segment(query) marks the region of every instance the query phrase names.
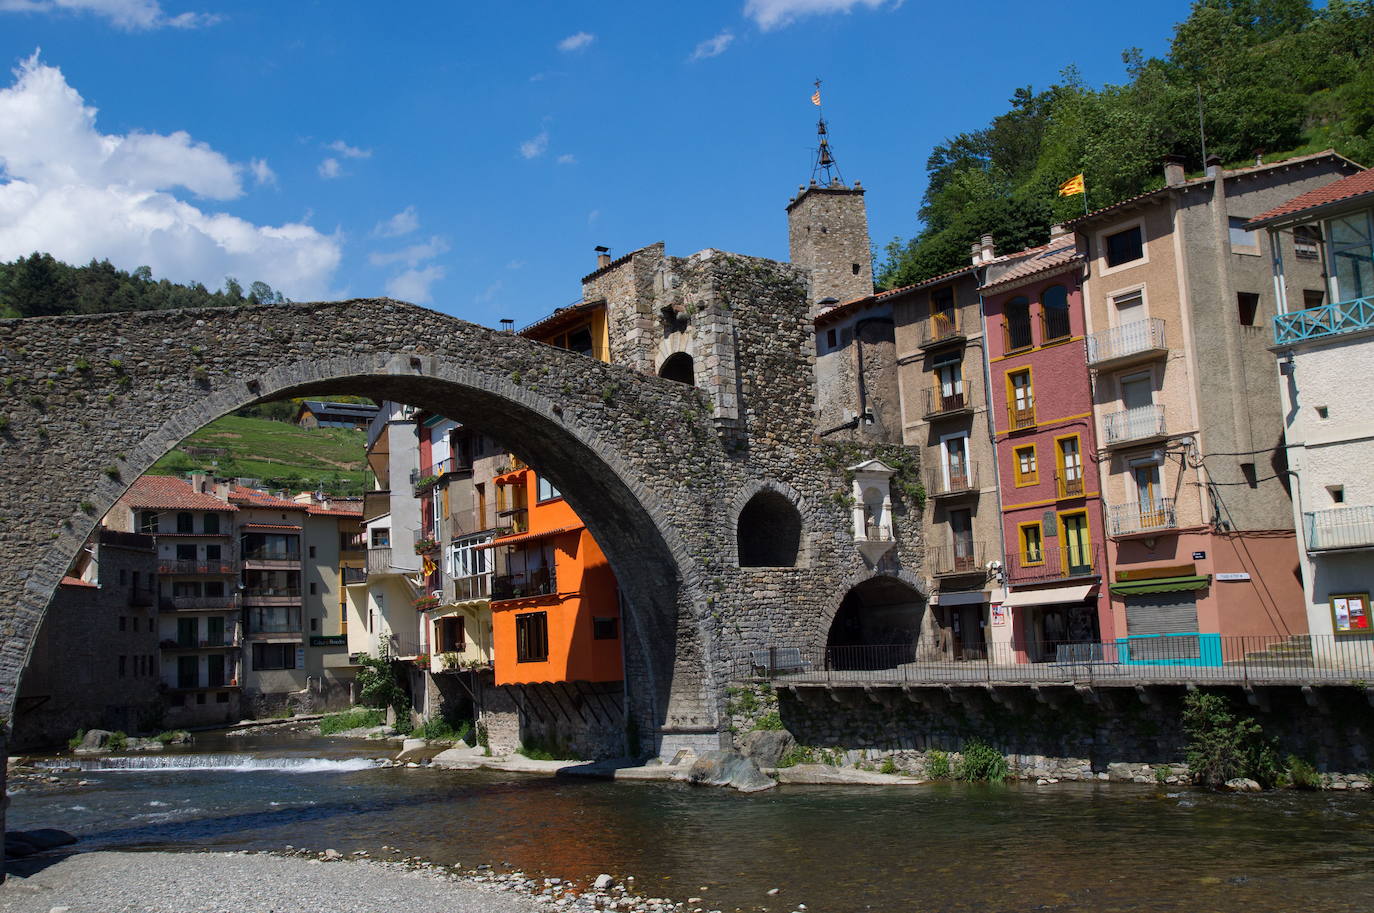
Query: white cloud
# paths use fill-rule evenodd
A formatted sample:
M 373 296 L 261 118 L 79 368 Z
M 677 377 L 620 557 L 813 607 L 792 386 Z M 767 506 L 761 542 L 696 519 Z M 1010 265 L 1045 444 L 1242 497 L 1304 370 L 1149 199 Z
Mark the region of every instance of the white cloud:
M 589 226 L 594 225 L 599 220 L 601 213 L 599 209 L 593 209 L 588 213 L 587 222 Z
M 526 264 L 526 261 L 519 259 L 512 259 L 506 263 L 506 269 L 516 271 L 523 269 Z
M 409 302 L 422 304 L 431 302 L 431 288 L 434 283 L 444 278 L 446 273 L 445 268 L 438 265 L 433 265 L 420 269 L 409 269 L 390 279 L 385 285 L 388 296 Z
M 520 156 L 528 160 L 538 158 L 546 152 L 549 144 L 549 135 L 547 130 L 542 130 L 538 135 L 521 143 L 519 147 Z
M 375 226 L 371 234 L 375 237 L 399 237 L 415 231 L 419 226 L 419 220 L 415 207 L 411 205 Z
M 394 263 L 403 262 L 410 267 L 416 267 L 419 263 L 433 258 L 449 250 L 449 245 L 444 239 L 438 236 L 433 236 L 426 242 L 409 246 L 396 251 L 386 252 L 375 252 L 369 255 L 369 262 L 374 266 L 384 266 Z
M 692 62 L 718 56 L 726 51 L 735 38 L 734 34 L 727 29 L 710 38 L 703 41 L 698 44 L 689 58 Z
M 840 13 L 849 13 L 854 7 L 859 6 L 876 9 L 884 5 L 888 0 L 746 0 L 744 11 L 745 16 L 754 20 L 761 30 L 767 31 L 788 25 L 800 18 L 817 15 Z M 900 1 L 892 7 L 900 5 Z
M 36 55 L 20 64 L 13 84 L 0 90 L 0 261 L 42 250 L 72 264 L 105 257 L 125 269 L 146 264 L 159 276 L 218 288 L 225 275 L 267 282 L 295 299 L 325 295 L 341 257 L 340 238 L 324 235 L 308 224 L 257 225 L 232 215 L 207 211 L 172 194 L 177 187 L 202 198 L 231 199 L 242 194 L 241 169 L 204 143 L 194 142 L 186 133 L 109 135 L 98 132 L 95 113 L 57 68 L 41 64 Z
M 149 30 L 167 27 L 186 29 L 210 26 L 222 20 L 221 16 L 214 14 L 188 12 L 169 17 L 162 11 L 159 0 L 0 0 L 0 12 L 43 13 L 69 12 L 76 13 L 88 13 L 106 18 L 116 27 L 130 31 Z
M 347 158 L 370 158 L 372 154 L 372 150 L 352 146 L 337 138 L 336 140 L 323 147 Z
M 573 52 L 585 49 L 595 41 L 595 35 L 585 32 L 579 32 L 562 39 L 557 45 L 558 50 L 565 52 Z
M 328 179 L 335 179 L 343 176 L 343 170 L 338 160 L 332 157 L 327 157 L 322 161 L 318 167 L 318 172 L 321 178 Z
M 556 162 L 562 165 L 575 164 L 577 160 L 573 154 L 562 154 L 557 157 Z
M 270 185 L 275 186 L 277 183 L 277 176 L 267 163 L 265 159 L 259 159 L 255 158 L 250 161 L 249 167 L 257 185 Z

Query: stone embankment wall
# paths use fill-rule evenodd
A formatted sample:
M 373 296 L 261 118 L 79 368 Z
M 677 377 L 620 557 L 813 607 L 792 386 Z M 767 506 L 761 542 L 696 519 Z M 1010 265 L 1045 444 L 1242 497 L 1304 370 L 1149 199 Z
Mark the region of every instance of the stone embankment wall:
M 978 739 L 1003 752 L 1014 777 L 1025 779 L 1104 780 L 1144 783 L 1187 783 L 1182 712 L 1185 688 L 1151 688 L 1147 705 L 1132 688 L 1096 689 L 1096 701 L 1072 693 L 1053 703 L 1039 703 L 1031 693 L 997 695 L 1007 703 L 999 703 L 981 688 L 950 689 L 946 698 L 931 697 L 929 706 L 910 701 L 897 689 L 887 703 L 878 703 L 881 693 L 858 689 L 814 690 L 804 697 L 763 684 L 743 682 L 730 687 L 728 712 L 737 747 L 747 732 L 780 724 L 796 738 L 799 758 L 841 766 L 880 769 L 889 758 L 900 772 L 929 777 L 932 757 L 955 763 L 965 744 Z M 1240 689 L 1214 689 L 1231 698 L 1236 712 L 1252 716 L 1277 743 L 1280 759 L 1291 754 L 1315 766 L 1331 788 L 1369 788 L 1374 768 L 1374 710 L 1363 687 L 1323 687 L 1314 708 L 1300 689 L 1270 689 L 1265 709 L 1248 705 Z

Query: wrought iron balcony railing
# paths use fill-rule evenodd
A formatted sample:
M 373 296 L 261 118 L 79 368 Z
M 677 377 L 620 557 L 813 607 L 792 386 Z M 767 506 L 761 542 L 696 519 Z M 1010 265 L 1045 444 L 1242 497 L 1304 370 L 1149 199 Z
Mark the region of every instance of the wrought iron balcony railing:
M 1101 545 L 1094 543 L 1084 548 L 1053 546 L 1042 546 L 1037 552 L 1029 554 L 1007 554 L 1005 564 L 1007 582 L 1013 585 L 1095 575 L 1101 573 Z
M 1165 321 L 1161 318 L 1145 318 L 1091 334 L 1087 339 L 1087 358 L 1090 365 L 1099 366 L 1116 362 L 1123 363 L 1134 360 L 1144 360 L 1166 354 L 1168 350 L 1165 335 Z
M 972 404 L 964 391 L 945 393 L 941 388 L 937 387 L 926 391 L 924 417 L 928 419 L 939 417 L 951 417 L 964 414 L 972 409 Z
M 1162 531 L 1177 528 L 1177 523 L 1174 498 L 1161 498 L 1151 503 L 1114 505 L 1108 509 L 1109 534 L 1113 536 L 1123 536 L 1156 531 Z
M 927 559 L 932 574 L 937 577 L 958 576 L 977 574 L 986 574 L 986 566 L 990 552 L 985 541 L 961 540 L 951 545 L 930 547 L 927 551 Z
M 1374 547 L 1374 506 L 1348 506 L 1304 513 L 1304 522 L 1306 537 L 1306 546 L 1309 551 L 1318 551 Z
M 557 590 L 556 585 L 556 576 L 552 567 L 535 571 L 501 575 L 496 575 L 492 578 L 491 597 L 496 600 L 555 594 Z
M 1105 446 L 1111 447 L 1156 440 L 1167 436 L 1167 428 L 1165 418 L 1165 406 L 1156 404 L 1141 406 L 1107 415 L 1104 420 Z
M 950 465 L 946 467 L 932 467 L 926 474 L 926 487 L 927 495 L 935 498 L 959 496 L 978 491 L 978 463 L 971 461 L 966 461 L 960 464 Z
M 1284 345 L 1366 329 L 1374 327 L 1374 297 L 1364 297 L 1341 302 L 1336 302 L 1287 314 L 1281 314 L 1274 317 L 1274 337 L 1276 345 Z
M 931 316 L 930 320 L 918 323 L 919 331 L 918 346 L 923 349 L 957 342 L 965 339 L 965 333 L 958 320 L 956 312 L 940 312 Z

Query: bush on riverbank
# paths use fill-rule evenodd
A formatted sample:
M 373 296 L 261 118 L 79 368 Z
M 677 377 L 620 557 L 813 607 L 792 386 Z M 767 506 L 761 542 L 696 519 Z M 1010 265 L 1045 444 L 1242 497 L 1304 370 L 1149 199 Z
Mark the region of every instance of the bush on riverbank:
M 462 741 L 467 743 L 472 730 L 471 722 L 465 721 L 461 722 L 456 728 L 446 720 L 440 718 L 427 721 L 413 730 L 411 736 L 436 741 Z
M 1282 779 L 1275 740 L 1266 738 L 1259 723 L 1251 717 L 1234 713 L 1228 700 L 1220 695 L 1193 691 L 1185 697 L 1182 721 L 1187 740 L 1185 757 L 1191 775 L 1197 783 L 1217 789 L 1233 778 L 1253 779 L 1265 788 L 1272 788 Z
M 546 761 L 559 760 L 579 760 L 578 756 L 555 740 L 545 740 L 541 738 L 532 738 L 523 742 L 516 748 L 516 752 L 532 760 Z
M 972 739 L 963 746 L 961 756 L 955 767 L 955 775 L 957 779 L 969 781 L 1001 783 L 1008 779 L 1010 772 L 1006 759 L 998 749 L 978 739 Z
M 383 710 L 377 709 L 356 708 L 348 711 L 326 715 L 320 720 L 319 727 L 321 735 L 329 735 L 354 729 L 376 727 L 385 724 L 385 714 Z

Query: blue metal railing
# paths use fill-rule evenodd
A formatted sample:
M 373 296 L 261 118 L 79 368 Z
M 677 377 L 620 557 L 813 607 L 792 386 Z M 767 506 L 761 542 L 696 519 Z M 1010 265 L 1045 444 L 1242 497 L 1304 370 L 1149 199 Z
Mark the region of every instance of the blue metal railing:
M 1276 344 L 1283 345 L 1365 329 L 1374 328 L 1374 298 L 1365 297 L 1274 316 L 1274 336 Z

